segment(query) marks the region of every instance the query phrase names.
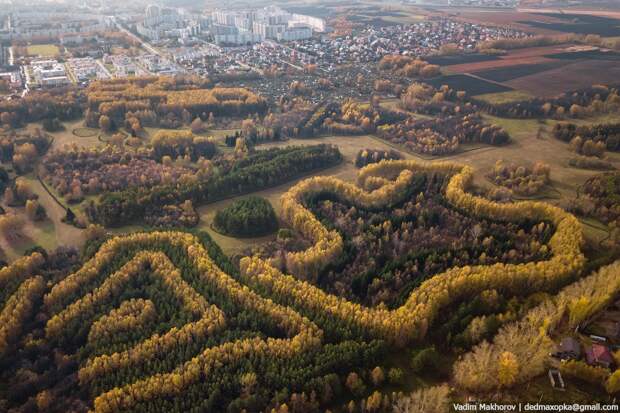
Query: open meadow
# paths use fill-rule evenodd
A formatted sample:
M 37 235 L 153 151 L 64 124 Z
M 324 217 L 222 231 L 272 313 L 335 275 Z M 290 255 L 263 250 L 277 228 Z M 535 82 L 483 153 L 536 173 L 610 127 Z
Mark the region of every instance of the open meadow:
M 55 57 L 60 56 L 60 50 L 58 46 L 54 44 L 32 44 L 27 47 L 27 52 L 29 56 Z

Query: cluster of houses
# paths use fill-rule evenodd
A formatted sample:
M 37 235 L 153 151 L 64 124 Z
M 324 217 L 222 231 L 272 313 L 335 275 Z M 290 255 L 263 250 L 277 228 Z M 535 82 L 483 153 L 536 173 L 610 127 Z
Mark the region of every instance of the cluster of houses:
M 577 329 L 575 337 L 569 336 L 562 338 L 556 350 L 552 355 L 556 359 L 564 361 L 573 360 L 584 360 L 589 366 L 611 369 L 618 367 L 613 355 L 614 351 L 620 349 L 620 300 L 601 312 L 600 312 L 582 327 Z M 559 389 L 564 389 L 564 383 L 558 371 L 553 369 L 548 372 L 552 386 Z
M 81 58 L 71 58 L 66 61 L 73 74 L 77 82 L 86 82 L 92 79 L 104 79 L 110 77 L 108 73 L 103 66 L 99 64 L 96 60 L 91 57 L 85 57 Z
M 579 360 L 585 358 L 585 360 L 589 365 L 606 368 L 610 368 L 614 363 L 614 359 L 609 345 L 605 342 L 595 342 L 584 347 L 576 338 L 570 337 L 566 337 L 561 340 L 556 353 L 552 355 L 561 360 Z

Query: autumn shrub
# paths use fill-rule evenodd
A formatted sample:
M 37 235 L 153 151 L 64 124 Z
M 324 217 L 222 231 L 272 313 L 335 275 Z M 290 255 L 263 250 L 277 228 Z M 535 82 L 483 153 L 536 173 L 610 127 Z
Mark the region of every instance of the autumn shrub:
M 609 369 L 589 365 L 583 361 L 579 360 L 569 360 L 561 363 L 560 368 L 560 372 L 567 377 L 570 377 L 585 381 L 592 384 L 599 385 L 604 385 L 610 375 Z
M 578 126 L 572 123 L 557 123 L 554 127 L 552 133 L 554 137 L 567 143 L 579 138 L 579 142 L 576 142 L 572 145 L 577 152 L 587 156 L 594 155 L 606 150 L 613 151 L 620 151 L 620 124 L 608 124 L 586 125 Z M 584 148 L 585 142 L 590 142 L 591 149 Z
M 396 400 L 393 405 L 393 409 L 394 413 L 444 413 L 449 411 L 450 395 L 450 388 L 444 384 L 444 385 L 419 389 L 407 396 L 402 397 Z
M 492 170 L 488 172 L 486 176 L 495 184 L 509 189 L 517 194 L 529 196 L 534 195 L 541 191 L 550 181 L 550 166 L 539 161 L 532 166 L 528 165 L 521 165 L 513 163 L 508 163 L 502 160 L 498 160 Z
M 428 373 L 432 374 L 436 373 L 440 365 L 440 355 L 434 347 L 429 347 L 415 352 L 411 360 L 411 367 L 413 372 L 417 374 L 421 374 Z
M 570 158 L 568 162 L 569 166 L 581 169 L 594 170 L 603 170 L 601 171 L 615 170 L 616 168 L 614 164 L 608 161 L 600 159 L 596 157 L 580 156 L 575 156 L 577 157 Z
M 356 157 L 355 163 L 356 167 L 361 168 L 371 163 L 376 163 L 382 160 L 394 160 L 401 159 L 401 155 L 397 151 L 391 150 L 364 149 L 359 151 Z
M 394 144 L 402 145 L 413 152 L 438 156 L 453 153 L 464 143 L 482 143 L 492 145 L 502 145 L 510 142 L 510 137 L 504 129 L 496 125 L 487 125 L 479 115 L 471 114 L 467 115 L 457 114 L 456 115 L 444 116 L 432 119 L 412 119 L 406 122 L 395 123 L 383 125 L 378 128 L 378 136 Z

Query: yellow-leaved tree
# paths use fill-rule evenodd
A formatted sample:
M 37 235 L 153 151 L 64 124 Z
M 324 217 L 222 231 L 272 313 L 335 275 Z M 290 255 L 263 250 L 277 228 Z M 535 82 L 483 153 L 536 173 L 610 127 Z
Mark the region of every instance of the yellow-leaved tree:
M 518 361 L 516 357 L 513 353 L 506 351 L 501 354 L 498 363 L 499 363 L 498 370 L 498 377 L 499 381 L 502 386 L 509 387 L 514 384 L 518 376 L 519 370 L 519 365 Z

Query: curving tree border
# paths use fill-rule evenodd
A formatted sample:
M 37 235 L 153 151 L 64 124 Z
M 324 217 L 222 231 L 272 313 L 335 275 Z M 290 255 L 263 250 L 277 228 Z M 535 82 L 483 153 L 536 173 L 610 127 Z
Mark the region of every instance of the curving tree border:
M 413 292 L 402 307 L 392 310 L 364 307 L 323 291 L 309 282 L 282 273 L 265 260 L 255 257 L 244 257 L 241 262 L 242 283 L 220 270 L 197 237 L 187 233 L 162 231 L 115 237 L 104 244 L 95 255 L 78 270 L 55 285 L 44 297 L 43 310 L 50 315 L 46 328 L 46 336 L 53 339 L 74 316 L 119 290 L 125 280 L 147 263 L 153 271 L 153 276 L 166 278 L 165 282 L 180 289 L 183 305 L 198 312 L 201 320 L 159 337 L 149 338 L 126 351 L 93 358 L 80 368 L 79 377 L 82 384 L 127 364 L 140 363 L 152 357 L 148 348 L 166 346 L 165 336 L 173 342 L 183 338 L 185 328 L 199 334 L 209 334 L 225 325 L 225 317 L 215 306 L 211 306 L 183 280 L 166 255 L 158 251 L 162 245 L 168 245 L 184 251 L 204 283 L 232 302 L 273 319 L 285 331 L 286 338 L 248 338 L 211 347 L 167 373 L 158 373 L 132 383 L 106 391 L 94 399 L 94 411 L 103 413 L 132 409 L 137 403 L 182 395 L 187 387 L 208 377 L 219 366 L 249 355 L 266 357 L 287 358 L 321 345 L 324 332 L 311 320 L 328 317 L 362 331 L 369 337 L 381 338 L 401 347 L 423 337 L 440 310 L 454 302 L 490 289 L 513 294 L 554 289 L 566 283 L 583 268 L 585 260 L 581 252 L 582 236 L 580 224 L 574 216 L 546 203 L 526 201 L 510 204 L 498 204 L 465 192 L 473 177 L 472 168 L 448 163 L 420 163 L 412 161 L 383 161 L 360 170 L 357 186 L 331 177 L 314 177 L 298 183 L 282 197 L 282 218 L 315 244 L 305 251 L 287 254 L 287 262 L 298 278 L 312 278 L 329 262 L 343 251 L 343 242 L 339 232 L 326 229 L 302 203 L 308 194 L 326 191 L 336 192 L 343 199 L 365 207 L 384 208 L 402 200 L 416 172 L 446 174 L 451 175 L 446 191 L 446 198 L 452 205 L 473 215 L 500 220 L 532 219 L 551 221 L 557 228 L 548 245 L 552 254 L 549 260 L 522 264 L 496 264 L 452 268 L 429 279 Z M 0 271 L 0 287 L 9 285 L 17 288 L 42 261 L 42 257 L 34 254 Z M 135 248 L 139 249 L 121 269 L 98 281 L 106 267 L 119 254 Z M 43 283 L 38 277 L 32 286 L 34 295 L 42 293 Z
M 160 373 L 124 386 L 111 389 L 94 399 L 94 412 L 113 412 L 129 409 L 136 404 L 162 397 L 173 397 L 182 394 L 185 388 L 208 377 L 211 371 L 228 362 L 250 354 L 282 358 L 290 357 L 320 345 L 324 334 L 314 323 L 292 310 L 260 296 L 225 273 L 213 262 L 207 251 L 196 237 L 188 233 L 159 231 L 116 237 L 104 243 L 95 256 L 84 264 L 82 268 L 54 286 L 44 298 L 44 306 L 52 316 L 46 326 L 46 336 L 53 337 L 62 327 L 65 321 L 107 295 L 118 292 L 118 288 L 107 288 L 106 283 L 116 285 L 114 281 L 132 276 L 140 265 L 148 263 L 155 272 L 155 276 L 169 278 L 166 282 L 192 289 L 182 281 L 178 272 L 164 254 L 150 251 L 137 253 L 123 268 L 105 279 L 101 287 L 88 291 L 88 286 L 114 257 L 131 246 L 139 246 L 149 250 L 165 243 L 178 247 L 187 252 L 188 258 L 198 271 L 203 282 L 236 303 L 273 319 L 285 332 L 288 338 L 250 338 L 227 343 L 206 349 L 201 353 L 168 373 Z M 199 310 L 203 316 L 198 322 L 189 324 L 179 330 L 172 330 L 161 337 L 153 337 L 124 352 L 101 356 L 90 360 L 78 371 L 81 383 L 90 381 L 95 377 L 131 363 L 140 363 L 150 358 L 149 349 L 164 347 L 164 336 L 170 336 L 174 343 L 191 330 L 207 333 L 223 328 L 225 318 L 215 306 L 209 306 L 197 293 L 193 292 L 183 301 L 190 300 L 185 304 Z M 82 296 L 72 303 L 67 303 L 74 295 Z
M 301 310 L 305 314 L 326 314 L 350 325 L 363 329 L 373 336 L 383 338 L 398 346 L 403 346 L 426 335 L 428 328 L 441 309 L 453 302 L 475 295 L 487 289 L 494 289 L 512 294 L 551 290 L 564 284 L 581 271 L 586 261 L 581 250 L 583 236 L 580 223 L 574 216 L 554 206 L 543 202 L 523 201 L 511 204 L 499 204 L 466 192 L 473 179 L 473 168 L 445 162 L 432 163 L 403 160 L 397 161 L 385 161 L 365 167 L 358 173 L 358 186 L 330 177 L 316 177 L 300 182 L 282 197 L 282 219 L 315 244 L 306 251 L 287 254 L 287 266 L 300 279 L 282 273 L 268 262 L 257 257 L 245 257 L 240 262 L 242 276 L 248 284 L 267 292 L 279 302 Z M 313 278 L 326 265 L 342 252 L 343 242 L 339 232 L 326 229 L 304 205 L 303 200 L 307 194 L 326 191 L 335 193 L 346 201 L 366 207 L 386 207 L 402 199 L 415 172 L 453 174 L 446 189 L 446 199 L 454 206 L 476 216 L 506 221 L 521 219 L 544 220 L 552 222 L 557 228 L 548 245 L 552 254 L 550 260 L 520 264 L 502 264 L 469 266 L 452 268 L 427 280 L 411 294 L 404 305 L 394 311 L 366 307 L 327 293 L 303 279 Z M 365 189 L 379 186 L 369 192 Z

